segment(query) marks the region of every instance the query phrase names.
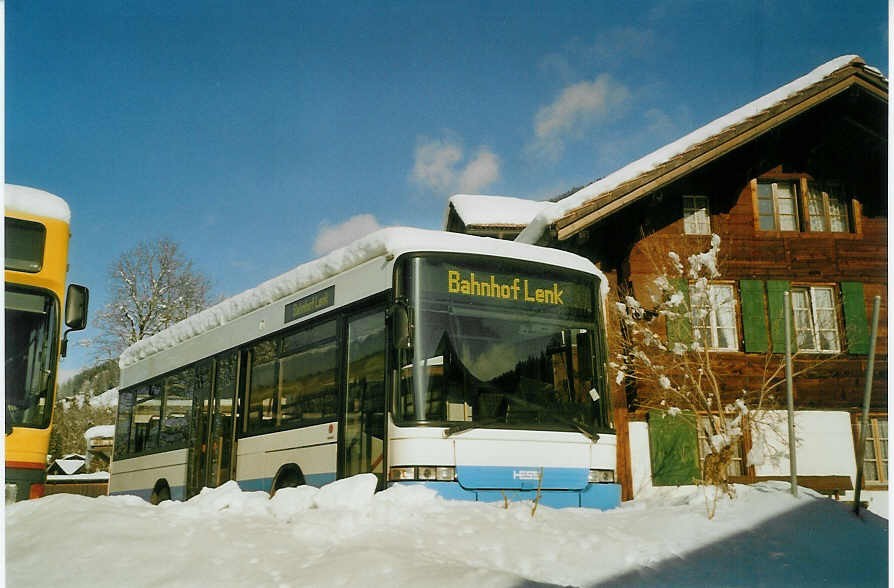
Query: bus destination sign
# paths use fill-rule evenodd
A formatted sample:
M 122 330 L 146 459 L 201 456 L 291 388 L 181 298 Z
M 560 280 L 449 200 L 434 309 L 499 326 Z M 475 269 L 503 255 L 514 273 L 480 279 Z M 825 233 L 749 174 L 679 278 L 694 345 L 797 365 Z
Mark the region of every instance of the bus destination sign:
M 455 269 L 446 269 L 447 287 L 448 294 L 456 294 L 481 299 L 501 300 L 521 303 L 525 305 L 540 305 L 548 307 L 566 307 L 591 311 L 591 298 L 587 289 L 579 283 L 538 279 L 515 276 L 505 276 L 490 274 L 477 274 L 473 271 L 462 271 Z
M 287 323 L 301 318 L 314 313 L 320 310 L 333 306 L 335 302 L 334 297 L 335 285 L 292 302 L 285 306 L 285 313 L 284 322 Z

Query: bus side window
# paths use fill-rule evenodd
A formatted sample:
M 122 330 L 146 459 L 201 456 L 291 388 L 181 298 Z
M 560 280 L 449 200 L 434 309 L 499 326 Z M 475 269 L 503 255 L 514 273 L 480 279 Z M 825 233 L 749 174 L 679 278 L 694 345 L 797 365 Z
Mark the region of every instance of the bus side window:
M 161 428 L 159 440 L 159 448 L 166 449 L 171 449 L 184 446 L 188 442 L 189 422 L 191 414 L 193 389 L 195 382 L 194 368 L 190 367 L 180 370 L 165 378 L 164 387 L 165 398 L 164 407 L 164 414 L 160 421 Z
M 161 396 L 161 387 L 155 383 L 137 390 L 133 413 L 132 428 L 132 449 L 134 453 L 155 450 L 158 445 L 158 426 L 160 418 Z
M 119 459 L 124 458 L 129 452 L 131 448 L 130 444 L 131 438 L 131 427 L 135 396 L 135 390 L 126 390 L 120 392 L 118 402 L 117 421 L 116 423 L 114 445 L 114 458 Z
M 275 426 L 275 420 L 276 374 L 277 365 L 276 358 L 277 340 L 269 340 L 260 342 L 252 347 L 249 354 L 248 411 L 248 431 L 255 431 Z

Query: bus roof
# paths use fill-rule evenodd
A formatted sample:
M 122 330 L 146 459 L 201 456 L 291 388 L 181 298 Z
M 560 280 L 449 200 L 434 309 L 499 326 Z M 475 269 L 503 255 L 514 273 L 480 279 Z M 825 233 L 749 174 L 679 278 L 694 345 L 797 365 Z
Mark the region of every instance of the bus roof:
M 603 290 L 607 285 L 604 276 L 589 260 L 568 252 L 509 241 L 461 234 L 402 227 L 394 227 L 377 231 L 322 257 L 301 265 L 256 287 L 229 298 L 127 348 L 120 357 L 119 364 L 123 368 L 192 339 L 347 270 L 379 257 L 395 257 L 412 252 L 458 252 L 528 260 L 547 265 L 585 272 L 601 277 Z
M 4 211 L 12 211 L 37 216 L 46 217 L 63 221 L 69 224 L 71 217 L 69 205 L 63 199 L 48 192 L 29 187 L 11 184 L 4 184 Z

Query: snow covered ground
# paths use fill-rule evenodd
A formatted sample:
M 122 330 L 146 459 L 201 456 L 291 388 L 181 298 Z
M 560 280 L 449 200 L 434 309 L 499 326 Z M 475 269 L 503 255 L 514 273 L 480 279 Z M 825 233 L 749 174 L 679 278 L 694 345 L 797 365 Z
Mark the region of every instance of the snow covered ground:
M 243 492 L 233 482 L 205 492 L 185 503 L 166 502 L 154 507 L 136 497 L 89 498 L 59 494 L 6 507 L 6 578 L 8 586 L 156 587 L 161 586 L 533 586 L 541 584 L 592 586 L 597 584 L 675 586 L 694 585 L 887 586 L 887 521 L 867 512 L 857 519 L 847 507 L 803 489 L 796 500 L 783 482 L 738 487 L 735 501 L 721 500 L 714 520 L 707 519 L 703 490 L 693 487 L 656 489 L 612 512 L 538 507 L 532 516 L 532 503 L 488 504 L 445 501 L 423 488 L 396 487 L 374 495 L 375 478 L 363 474 L 319 489 L 308 487 L 282 490 L 271 500 L 262 492 Z

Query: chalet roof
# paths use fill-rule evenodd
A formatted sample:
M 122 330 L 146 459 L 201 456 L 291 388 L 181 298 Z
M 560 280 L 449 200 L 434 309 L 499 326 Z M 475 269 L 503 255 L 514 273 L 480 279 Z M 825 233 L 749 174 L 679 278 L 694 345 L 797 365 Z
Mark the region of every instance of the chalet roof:
M 859 56 L 847 55 L 831 60 L 805 75 L 731 112 L 638 160 L 579 190 L 552 206 L 542 209 L 515 240 L 537 244 L 547 231 L 563 240 L 644 196 L 697 169 L 763 134 L 818 104 L 856 85 L 887 101 L 887 81 L 879 70 L 867 65 Z
M 520 230 L 527 226 L 537 214 L 554 206 L 553 202 L 536 201 L 508 196 L 456 194 L 449 199 L 446 227 L 449 231 L 452 223 L 456 220 L 460 221 L 464 227 L 504 229 L 509 228 L 516 228 Z

